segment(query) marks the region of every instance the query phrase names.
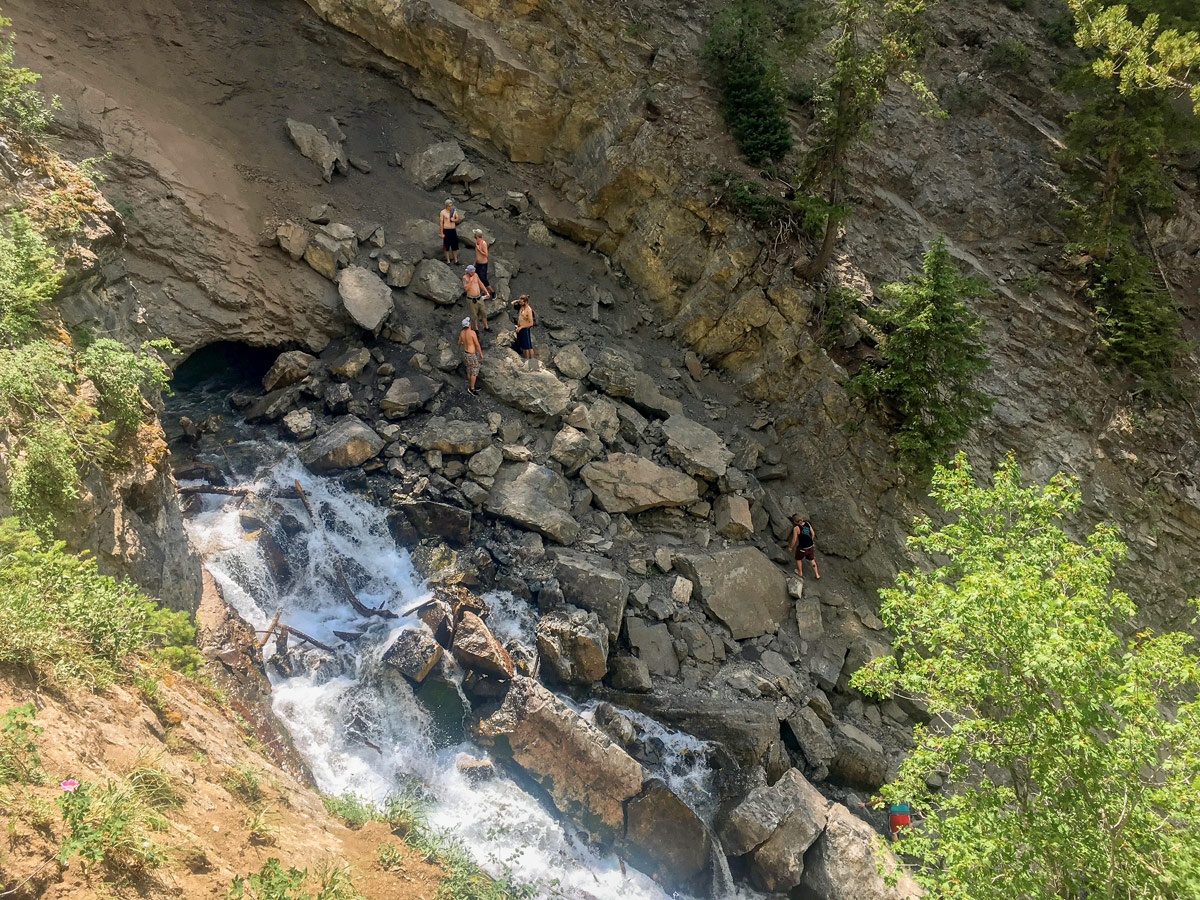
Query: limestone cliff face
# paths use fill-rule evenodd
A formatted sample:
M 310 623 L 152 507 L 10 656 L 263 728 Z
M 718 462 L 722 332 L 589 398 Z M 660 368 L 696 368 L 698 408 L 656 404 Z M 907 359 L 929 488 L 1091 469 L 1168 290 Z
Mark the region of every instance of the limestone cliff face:
M 843 390 L 847 375 L 813 339 L 813 288 L 790 275 L 794 252 L 735 220 L 715 206 L 710 171 L 740 167 L 715 108 L 715 94 L 703 77 L 699 53 L 708 9 L 690 2 L 613 4 L 590 0 L 505 4 L 484 0 L 306 0 L 319 14 L 402 62 L 404 83 L 516 160 L 544 163 L 550 187 L 539 203 L 549 229 L 603 251 L 627 274 L 680 340 L 742 383 L 749 398 L 767 402 L 790 453 L 796 498 L 826 523 L 825 547 L 858 562 L 864 585 L 874 586 L 900 564 L 912 493 L 897 473 L 884 434 Z M 950 114 L 944 120 L 925 116 L 910 98 L 892 93 L 882 105 L 872 138 L 853 161 L 854 209 L 829 278 L 871 297 L 873 285 L 903 277 L 917 267 L 924 241 L 944 233 L 960 262 L 997 289 L 983 303 L 995 360 L 987 387 L 999 398 L 995 416 L 979 430 L 969 449 L 982 468 L 1013 447 L 1034 478 L 1066 468 L 1081 476 L 1092 516 L 1125 522 L 1132 551 L 1131 577 L 1154 621 L 1174 620 L 1185 612 L 1180 600 L 1200 587 L 1185 562 L 1200 550 L 1200 499 L 1194 474 L 1200 468 L 1199 423 L 1183 405 L 1141 419 L 1128 395 L 1089 357 L 1090 314 L 1062 262 L 1056 154 L 1065 107 L 1052 88 L 1066 52 L 1050 44 L 1035 17 L 994 6 L 951 1 L 935 8 L 926 74 Z M 1170 221 L 1150 223 L 1158 252 L 1178 298 L 1194 297 L 1200 280 L 1200 222 L 1193 191 Z M 985 51 L 1008 36 L 1032 46 L 1034 63 L 1018 79 L 988 70 Z M 1185 185 L 1195 185 L 1195 172 L 1182 172 Z

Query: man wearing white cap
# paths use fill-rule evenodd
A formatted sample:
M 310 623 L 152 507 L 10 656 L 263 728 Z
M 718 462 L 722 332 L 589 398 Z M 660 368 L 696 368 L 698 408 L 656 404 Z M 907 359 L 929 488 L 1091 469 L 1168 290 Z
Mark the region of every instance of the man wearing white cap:
M 463 288 L 466 294 L 469 314 L 475 323 L 482 322 L 484 330 L 489 330 L 486 311 L 483 302 L 483 296 L 491 300 L 491 293 L 487 286 L 480 281 L 475 265 L 468 265 L 462 279 Z
M 471 395 L 477 395 L 476 382 L 480 370 L 483 357 L 482 348 L 477 335 L 472 326 L 472 320 L 469 316 L 462 320 L 462 329 L 458 338 L 458 343 L 463 349 L 468 381 L 468 390 Z
M 443 241 L 443 249 L 447 265 L 451 264 L 451 253 L 453 257 L 453 263 L 458 264 L 459 237 L 457 231 L 457 225 L 461 220 L 461 216 L 457 211 L 451 198 L 447 198 L 439 215 L 439 225 Z

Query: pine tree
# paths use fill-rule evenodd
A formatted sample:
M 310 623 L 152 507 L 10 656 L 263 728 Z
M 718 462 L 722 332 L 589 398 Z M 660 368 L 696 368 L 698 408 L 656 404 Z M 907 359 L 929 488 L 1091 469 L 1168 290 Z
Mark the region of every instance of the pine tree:
M 933 242 L 924 256 L 923 273 L 905 282 L 884 285 L 880 292 L 886 303 L 873 317 L 887 332 L 879 360 L 866 364 L 855 380 L 855 386 L 868 397 L 882 403 L 898 420 L 896 443 L 901 457 L 913 470 L 924 471 L 947 456 L 981 416 L 990 410 L 992 399 L 973 385 L 989 364 L 979 337 L 984 323 L 963 301 L 967 297 L 979 295 L 986 287 L 978 280 L 962 276 L 942 237 Z

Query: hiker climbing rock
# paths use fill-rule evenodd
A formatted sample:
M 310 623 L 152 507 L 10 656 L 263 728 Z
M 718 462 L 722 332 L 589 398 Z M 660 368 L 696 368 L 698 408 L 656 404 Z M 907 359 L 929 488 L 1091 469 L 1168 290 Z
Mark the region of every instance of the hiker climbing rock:
M 513 302 L 517 309 L 517 328 L 516 339 L 513 346 L 527 360 L 533 359 L 534 354 L 532 340 L 532 328 L 535 322 L 533 311 L 529 303 L 529 294 L 523 294 Z
M 484 330 L 490 330 L 487 319 L 487 314 L 483 302 L 483 298 L 491 299 L 491 292 L 481 281 L 477 273 L 477 266 L 468 264 L 462 278 L 463 288 L 467 297 L 468 313 L 475 324 L 482 322 Z
M 474 229 L 475 265 L 477 274 L 481 283 L 490 290 L 490 282 L 488 276 L 489 248 L 488 244 L 484 238 L 482 229 Z
M 439 225 L 443 241 L 443 248 L 446 264 L 458 264 L 459 237 L 457 231 L 457 225 L 462 218 L 454 206 L 452 199 L 447 198 L 439 216 Z
M 796 564 L 796 573 L 803 579 L 803 560 L 807 559 L 811 564 L 816 580 L 821 579 L 815 559 L 815 531 L 810 523 L 800 515 L 795 515 L 792 519 L 793 526 L 791 542 L 788 549 L 793 552 Z
M 469 316 L 462 320 L 462 329 L 458 338 L 458 343 L 463 349 L 468 382 L 468 392 L 477 396 L 476 381 L 479 374 L 483 358 L 482 348 L 477 335 L 472 326 L 472 320 Z

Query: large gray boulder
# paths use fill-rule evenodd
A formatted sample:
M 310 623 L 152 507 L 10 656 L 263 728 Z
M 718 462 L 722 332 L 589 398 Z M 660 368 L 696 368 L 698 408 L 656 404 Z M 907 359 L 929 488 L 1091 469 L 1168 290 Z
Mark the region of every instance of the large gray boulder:
M 875 791 L 885 783 L 888 769 L 886 757 L 881 744 L 856 726 L 846 722 L 837 722 L 833 729 L 834 754 L 829 766 L 830 778 L 846 785 L 869 791 Z
M 555 573 L 566 602 L 582 609 L 595 612 L 609 632 L 610 642 L 615 643 L 619 635 L 629 591 L 628 582 L 613 567 L 608 559 L 590 554 L 567 550 L 557 550 L 554 555 Z
M 671 507 L 686 506 L 696 502 L 700 495 L 695 480 L 679 471 L 661 466 L 636 454 L 624 453 L 611 453 L 605 461 L 588 463 L 581 471 L 581 476 L 593 494 L 598 505 L 608 513 L 635 513 L 658 507 Z
M 431 190 L 437 187 L 466 159 L 460 145 L 455 141 L 447 141 L 433 144 L 408 157 L 404 165 L 404 170 L 415 183 L 425 190 Z
M 681 415 L 671 415 L 662 425 L 662 430 L 667 439 L 667 450 L 670 458 L 686 472 L 713 482 L 725 474 L 733 454 L 715 431 Z
M 442 388 L 442 383 L 416 373 L 394 379 L 380 402 L 380 411 L 391 420 L 403 418 L 425 407 Z
M 483 711 L 471 724 L 477 739 L 503 753 L 510 753 L 512 760 L 545 790 L 554 806 L 600 840 L 610 842 L 622 836 L 625 826 L 625 804 L 641 792 L 645 774 L 642 766 L 612 740 L 582 718 L 543 686 L 530 678 L 515 676 L 500 706 L 492 711 Z
M 315 357 L 305 352 L 296 350 L 283 352 L 276 358 L 271 367 L 262 379 L 263 389 L 269 392 L 290 386 L 304 379 L 310 372 L 316 361 Z
M 575 608 L 547 612 L 538 622 L 535 631 L 536 643 L 544 668 L 552 671 L 559 681 L 569 684 L 586 684 L 598 681 L 606 675 L 609 644 L 609 632 L 595 613 Z
M 526 412 L 552 419 L 561 415 L 571 403 L 571 389 L 549 369 L 542 367 L 531 369 L 526 361 L 515 352 L 507 349 L 501 349 L 492 352 L 487 358 L 487 364 L 482 382 L 484 388 L 502 402 Z
M 642 793 L 627 803 L 625 844 L 635 864 L 653 877 L 669 891 L 686 893 L 693 896 L 710 896 L 713 888 L 711 867 L 714 844 L 708 829 L 694 811 L 659 780 L 651 780 Z
M 320 167 L 324 181 L 329 182 L 335 170 L 345 173 L 348 169 L 340 142 L 331 141 L 325 132 L 310 124 L 292 119 L 287 119 L 286 126 L 289 136 L 301 154 Z
M 463 293 L 461 278 L 442 261 L 430 259 L 421 261 L 416 267 L 407 289 L 418 296 L 428 299 L 439 305 L 452 305 L 458 302 Z
M 580 536 L 580 526 L 570 515 L 570 496 L 567 483 L 561 475 L 547 468 L 531 463 L 513 463 L 501 466 L 489 493 L 485 508 L 490 513 L 537 532 L 561 544 L 570 544 Z
M 581 467 L 602 451 L 603 446 L 599 439 L 567 424 L 555 435 L 550 452 L 551 458 L 562 465 L 564 473 L 568 475 L 575 475 Z
M 301 451 L 300 458 L 310 470 L 317 473 L 356 467 L 373 458 L 381 452 L 386 442 L 362 420 L 351 414 L 335 420 Z
M 606 348 L 600 352 L 590 368 L 587 378 L 597 388 L 612 397 L 624 399 L 641 411 L 656 416 L 661 417 L 682 414 L 682 406 L 678 401 L 664 396 L 649 376 L 639 370 L 631 357 L 622 351 Z
M 350 266 L 339 273 L 338 280 L 339 294 L 343 305 L 350 318 L 361 327 L 372 332 L 376 331 L 391 312 L 393 307 L 391 288 L 373 272 L 359 266 Z
M 428 675 L 443 657 L 443 648 L 430 633 L 422 629 L 409 629 L 401 632 L 381 657 L 381 662 L 390 665 L 415 682 L 421 683 Z
M 484 422 L 448 420 L 438 415 L 428 420 L 423 430 L 413 439 L 416 446 L 425 451 L 434 450 L 453 455 L 471 455 L 492 444 L 493 430 Z
M 833 804 L 829 811 L 824 831 L 812 845 L 805 858 L 806 866 L 800 888 L 808 895 L 828 900 L 914 900 L 922 895 L 920 888 L 882 843 L 883 839 L 866 823 L 856 817 L 842 804 Z M 887 884 L 894 876 L 895 884 Z
M 693 596 L 698 597 L 711 617 L 727 626 L 735 639 L 741 640 L 775 632 L 791 611 L 791 599 L 788 594 L 786 577 L 762 552 L 753 547 L 740 547 L 711 554 L 682 554 L 675 557 L 675 567 L 693 582 Z
M 828 729 L 814 710 L 809 707 L 805 707 L 787 718 L 786 723 L 808 764 L 823 775 L 827 774 L 828 766 L 834 755 L 835 748 Z
M 750 504 L 745 497 L 734 494 L 723 494 L 716 501 L 713 508 L 715 526 L 718 533 L 731 540 L 740 541 L 748 539 L 754 532 L 754 524 Z
M 582 348 L 575 342 L 562 347 L 555 355 L 553 361 L 557 369 L 567 378 L 580 379 L 585 378 L 591 368 L 591 364 Z
M 674 643 L 667 625 L 660 622 L 652 624 L 637 616 L 628 616 L 625 621 L 627 637 L 631 648 L 640 660 L 644 662 L 650 675 L 674 676 L 679 673 L 679 661 L 674 649 Z

